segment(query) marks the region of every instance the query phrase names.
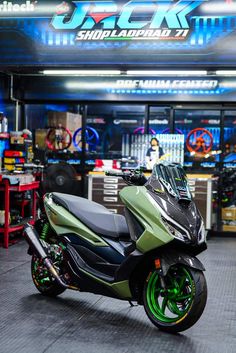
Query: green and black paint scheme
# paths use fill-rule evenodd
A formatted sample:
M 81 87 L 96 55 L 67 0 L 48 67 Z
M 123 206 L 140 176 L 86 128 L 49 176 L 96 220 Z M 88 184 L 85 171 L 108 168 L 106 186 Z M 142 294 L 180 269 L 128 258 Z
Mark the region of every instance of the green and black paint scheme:
M 179 165 L 156 165 L 150 178 L 146 179 L 141 172 L 127 172 L 115 174 L 123 177 L 129 186 L 121 190 L 120 196 L 125 206 L 125 216 L 110 213 L 105 207 L 83 198 L 54 192 L 44 196 L 45 216 L 37 222 L 33 231 L 37 240 L 27 234 L 27 226 L 25 234 L 30 246 L 30 254 L 33 254 L 32 263 L 32 274 L 35 285 L 43 294 L 56 295 L 68 288 L 100 294 L 120 299 L 137 302 L 144 305 L 147 314 L 152 322 L 161 329 L 171 332 L 181 331 L 193 325 L 201 315 L 205 307 L 207 292 L 203 265 L 195 256 L 206 249 L 206 245 L 202 218 L 191 197 L 184 171 Z M 55 268 L 57 275 L 50 272 L 50 266 L 43 261 L 52 257 L 51 265 Z M 50 290 L 42 289 L 42 281 L 45 289 L 45 276 L 46 276 Z M 45 254 L 40 253 L 39 244 L 43 247 Z M 51 256 L 56 249 L 57 256 Z M 195 281 L 201 285 L 197 289 Z M 53 285 L 57 288 L 53 292 Z

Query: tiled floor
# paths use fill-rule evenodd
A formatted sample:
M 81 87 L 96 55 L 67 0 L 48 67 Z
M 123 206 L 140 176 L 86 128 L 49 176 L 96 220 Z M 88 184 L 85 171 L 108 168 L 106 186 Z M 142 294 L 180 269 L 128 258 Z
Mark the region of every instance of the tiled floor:
M 27 246 L 23 241 L 11 247 L 7 250 L 0 248 L 0 353 L 7 353 L 78 353 L 82 352 L 101 353 L 142 353 L 155 352 L 165 353 L 169 352 L 182 353 L 236 353 L 236 238 L 225 239 L 215 238 L 208 241 L 208 250 L 199 256 L 206 267 L 206 273 L 209 294 L 207 306 L 200 320 L 195 326 L 181 334 L 173 335 L 162 333 L 149 322 L 141 306 L 131 308 L 126 302 L 86 293 L 79 293 L 67 291 L 55 299 L 46 298 L 39 294 L 32 283 L 30 272 L 30 257 L 26 254 Z

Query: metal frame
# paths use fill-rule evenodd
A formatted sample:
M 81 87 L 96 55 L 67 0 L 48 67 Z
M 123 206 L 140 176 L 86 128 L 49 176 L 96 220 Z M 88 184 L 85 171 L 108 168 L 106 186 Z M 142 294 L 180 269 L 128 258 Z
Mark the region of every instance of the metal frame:
M 207 181 L 207 192 L 206 209 L 206 224 L 205 226 L 206 230 L 210 230 L 212 225 L 212 181 L 213 180 L 209 179 Z
M 93 180 L 92 175 L 89 175 L 88 178 L 88 200 L 92 201 L 92 192 Z

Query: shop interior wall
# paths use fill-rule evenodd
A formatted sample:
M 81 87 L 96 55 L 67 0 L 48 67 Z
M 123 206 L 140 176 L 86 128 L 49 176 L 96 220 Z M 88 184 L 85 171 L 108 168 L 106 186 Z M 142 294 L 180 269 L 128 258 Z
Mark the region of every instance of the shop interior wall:
M 161 106 L 160 103 L 158 105 L 145 103 L 141 104 L 124 102 L 119 104 L 112 102 L 108 103 L 72 101 L 66 99 L 66 93 L 62 101 L 60 95 L 56 101 L 58 85 L 58 80 L 55 84 L 55 88 L 53 91 L 53 78 L 47 78 L 50 88 L 38 86 L 35 91 L 38 95 L 30 97 L 33 93 L 29 91 L 32 86 L 32 78 L 29 86 L 29 79 L 23 80 L 17 77 L 14 78 L 14 86 L 13 97 L 11 97 L 10 86 L 10 77 L 6 75 L 2 75 L 0 83 L 0 110 L 4 111 L 8 119 L 9 125 L 9 130 L 16 130 L 16 102 L 10 99 L 18 97 L 19 101 L 19 128 L 26 128 L 31 129 L 34 135 L 37 129 L 44 129 L 48 127 L 48 113 L 51 111 L 60 111 L 76 113 L 80 113 L 80 107 L 87 103 L 87 110 L 86 125 L 96 130 L 99 135 L 99 141 L 95 148 L 90 148 L 88 152 L 92 152 L 92 158 L 121 158 L 122 136 L 127 133 L 132 134 L 139 128 L 143 128 L 146 133 L 158 133 L 168 132 L 183 133 L 186 138 L 190 131 L 196 128 L 207 128 L 211 133 L 213 137 L 213 150 L 222 150 L 224 154 L 227 149 L 227 145 L 231 143 L 231 152 L 235 152 L 236 143 L 235 139 L 236 133 L 236 110 L 221 107 L 212 109 L 207 105 L 195 104 L 194 109 L 183 104 L 185 110 L 178 105 L 165 104 Z M 61 80 L 59 89 L 62 95 L 63 80 Z M 185 145 L 186 162 L 188 162 L 187 150 Z M 43 95 L 43 100 L 40 91 Z

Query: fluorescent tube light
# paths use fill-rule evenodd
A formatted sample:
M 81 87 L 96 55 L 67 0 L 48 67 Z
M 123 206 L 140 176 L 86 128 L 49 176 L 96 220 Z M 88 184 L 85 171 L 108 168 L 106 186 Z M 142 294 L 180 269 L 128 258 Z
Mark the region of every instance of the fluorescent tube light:
M 127 75 L 135 75 L 140 76 L 138 75 L 147 76 L 156 76 L 154 75 L 163 76 L 202 76 L 207 75 L 207 71 L 205 70 L 186 70 L 150 70 L 128 70 L 127 73 Z
M 80 76 L 86 75 L 84 76 L 91 75 L 89 76 L 106 75 L 120 75 L 122 71 L 118 70 L 45 70 L 41 72 L 45 75 L 53 75 L 60 76 L 58 75 L 71 76 Z
M 221 75 L 225 76 L 223 75 L 227 76 L 227 75 L 231 76 L 236 75 L 236 70 L 217 70 L 216 73 L 216 75 Z
M 102 88 L 106 89 L 108 86 L 109 84 L 109 88 L 113 88 L 113 87 L 110 83 L 104 82 L 93 82 L 92 84 L 89 82 L 82 82 L 76 81 L 78 82 L 66 82 L 65 85 L 66 88 L 72 90 L 85 90 L 104 89 Z M 115 88 L 115 83 L 114 86 Z
M 236 10 L 236 4 L 234 3 L 226 3 L 225 1 L 217 2 L 215 1 L 211 3 L 207 2 L 201 5 L 201 11 L 206 13 L 210 13 L 212 15 L 217 13 L 218 14 L 222 15 L 227 13 L 232 15 L 235 14 Z

